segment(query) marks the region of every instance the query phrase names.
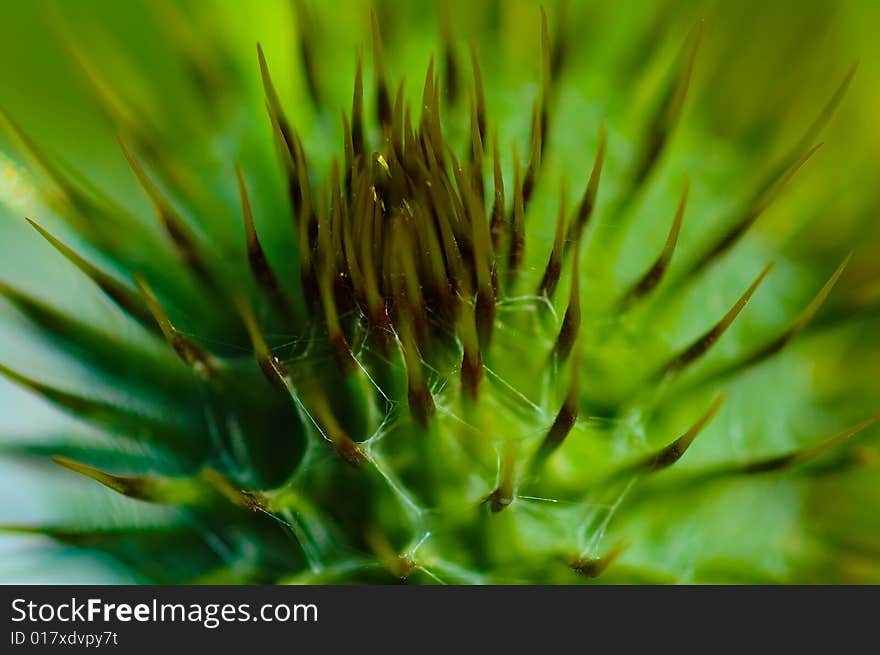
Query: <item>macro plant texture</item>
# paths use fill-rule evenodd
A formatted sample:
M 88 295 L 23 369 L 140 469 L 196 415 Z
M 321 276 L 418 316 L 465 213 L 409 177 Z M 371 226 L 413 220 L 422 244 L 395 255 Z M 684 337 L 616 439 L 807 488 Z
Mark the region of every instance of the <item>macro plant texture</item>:
M 2 580 L 39 582 L 556 584 L 599 583 L 880 583 L 880 338 L 879 132 L 876 127 L 879 10 L 871 2 L 506 2 L 104 1 L 18 3 L 1 1 L 0 137 L 0 463 Z

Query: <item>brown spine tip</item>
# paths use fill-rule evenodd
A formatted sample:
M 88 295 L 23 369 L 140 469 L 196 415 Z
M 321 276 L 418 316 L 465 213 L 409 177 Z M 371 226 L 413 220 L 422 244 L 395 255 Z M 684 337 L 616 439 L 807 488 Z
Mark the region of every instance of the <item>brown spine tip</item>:
M 502 511 L 511 505 L 515 497 L 516 477 L 517 447 L 514 442 L 505 442 L 502 446 L 499 458 L 498 482 L 496 487 L 487 497 L 484 502 L 488 504 L 493 514 Z
M 633 182 L 634 187 L 640 186 L 652 171 L 663 153 L 680 119 L 691 81 L 694 65 L 704 31 L 704 23 L 701 19 L 690 38 L 690 43 L 673 84 L 668 88 L 657 113 L 649 126 L 641 157 L 635 171 Z
M 242 295 L 235 299 L 237 308 L 246 328 L 252 343 L 255 357 L 260 368 L 266 378 L 271 385 L 281 391 L 292 392 L 292 381 L 286 368 L 272 352 L 267 343 L 250 304 Z
M 604 126 L 600 129 L 598 146 L 588 182 L 574 218 L 569 227 L 566 243 L 566 248 L 578 242 L 593 215 L 604 163 L 607 137 L 607 131 Z
M 521 172 L 517 148 L 514 143 L 513 150 L 514 172 L 514 194 L 511 225 L 511 236 L 508 253 L 507 264 L 507 286 L 510 287 L 523 260 L 525 245 L 525 237 L 524 220 L 525 204 L 521 179 Z
M 618 542 L 603 556 L 598 558 L 586 557 L 579 557 L 572 561 L 569 565 L 571 569 L 580 575 L 590 579 L 598 578 L 622 553 L 627 545 L 623 542 Z
M 56 455 L 52 458 L 55 463 L 76 473 L 91 479 L 120 494 L 145 502 L 190 507 L 201 504 L 206 500 L 203 486 L 198 479 L 186 478 L 147 477 L 142 475 L 124 476 L 107 473 L 97 468 L 60 455 Z
M 213 468 L 206 467 L 200 471 L 199 477 L 207 483 L 224 498 L 237 507 L 249 511 L 265 511 L 268 507 L 267 499 L 259 492 L 242 489 Z
M 495 296 L 490 285 L 479 288 L 476 295 L 475 310 L 475 318 L 479 345 L 481 350 L 486 351 L 490 344 L 494 328 L 495 316 Z
M 366 454 L 360 446 L 345 433 L 341 433 L 333 438 L 332 444 L 335 450 L 345 462 L 353 466 L 358 467 L 365 463 L 368 459 Z
M 75 208 L 81 206 L 87 202 L 84 196 L 71 181 L 43 150 L 38 145 L 18 124 L 7 111 L 0 107 L 0 122 L 15 142 L 35 166 L 49 178 L 61 200 Z
M 544 438 L 539 448 L 540 458 L 543 459 L 553 453 L 563 442 L 568 435 L 575 424 L 578 414 L 578 408 L 576 403 L 573 403 L 566 399 L 557 414 L 553 423 Z
M 478 198 L 466 175 L 457 178 L 466 201 L 467 215 L 470 219 L 474 269 L 476 274 L 477 292 L 475 314 L 479 344 L 484 351 L 488 349 L 495 323 L 495 259 L 492 249 L 492 236 L 490 231 L 489 222 L 482 200 Z
M 370 458 L 359 443 L 353 440 L 342 426 L 331 403 L 326 389 L 319 385 L 314 385 L 303 389 L 301 400 L 316 428 L 324 439 L 329 442 L 335 451 L 344 461 L 353 466 L 359 466 Z
M 351 133 L 353 152 L 356 155 L 365 156 L 364 133 L 363 108 L 363 85 L 362 62 L 360 53 L 358 53 L 354 86 L 352 108 Z
M 278 123 L 281 134 L 287 147 L 292 149 L 292 131 L 282 108 L 278 95 L 271 77 L 267 62 L 261 44 L 257 43 L 256 47 L 262 83 L 267 105 L 272 116 Z
M 402 78 L 398 84 L 392 111 L 392 120 L 390 129 L 392 146 L 397 159 L 403 161 L 405 158 L 404 135 L 405 137 L 404 97 L 404 81 Z M 409 106 L 407 106 L 407 111 L 409 110 Z
M 580 375 L 582 348 L 582 342 L 578 339 L 575 349 L 566 395 L 553 423 L 545 436 L 536 453 L 532 467 L 540 467 L 543 463 L 563 442 L 574 426 L 579 413 Z
M 107 473 L 99 469 L 63 456 L 56 455 L 51 458 L 56 464 L 94 480 L 107 487 L 123 495 L 142 500 L 154 500 L 158 490 L 156 484 L 150 479 L 138 476 L 118 476 Z
M 24 217 L 27 222 L 64 257 L 93 281 L 100 290 L 122 310 L 148 330 L 155 332 L 160 328 L 153 316 L 136 293 L 127 286 L 97 268 L 30 218 Z
M 319 106 L 321 102 L 321 97 L 318 81 L 319 77 L 316 69 L 315 38 L 315 26 L 313 18 L 302 0 L 294 0 L 294 6 L 297 22 L 299 41 L 299 52 L 303 69 L 307 90 L 315 106 Z
M 540 102 L 540 119 L 539 123 L 541 150 L 546 147 L 549 124 L 549 113 L 553 80 L 552 75 L 551 52 L 552 48 L 550 40 L 547 13 L 542 5 L 541 10 L 541 79 Z
M 381 126 L 390 126 L 392 121 L 392 108 L 387 77 L 387 70 L 378 18 L 375 10 L 371 10 L 371 24 L 373 47 L 374 66 L 376 71 L 376 91 L 377 113 Z
M 475 45 L 471 42 L 470 50 L 476 105 L 477 115 L 477 119 L 481 140 L 485 141 L 486 131 L 486 107 L 485 94 L 482 74 Z
M 387 309 L 387 305 L 383 299 L 375 307 L 370 314 L 371 327 L 373 328 L 372 334 L 383 356 L 389 355 L 391 345 L 393 338 L 393 329 Z
M 36 394 L 50 402 L 75 415 L 85 418 L 106 414 L 114 413 L 114 408 L 98 401 L 68 393 L 20 373 L 0 363 L 0 375 L 23 388 Z
M 135 274 L 134 279 L 146 306 L 153 316 L 167 342 L 169 343 L 177 354 L 198 376 L 207 381 L 216 378 L 219 367 L 219 362 L 196 343 L 189 338 L 179 332 L 171 322 L 167 314 L 145 279 L 141 275 Z
M 254 279 L 282 316 L 289 317 L 290 309 L 279 281 L 266 256 L 256 230 L 244 175 L 241 167 L 236 165 L 236 174 L 240 197 L 245 234 L 247 255 L 251 271 Z
M 705 251 L 689 269 L 688 274 L 693 277 L 734 247 L 769 206 L 773 203 L 796 173 L 819 149 L 823 144 L 819 143 L 791 162 L 787 162 L 781 170 L 775 170 L 762 185 L 754 196 L 739 220 Z
M 427 427 L 429 421 L 435 410 L 434 400 L 429 389 L 425 378 L 412 324 L 411 318 L 408 314 L 402 316 L 395 326 L 406 369 L 409 408 L 411 416 L 423 427 Z
M 677 373 L 706 353 L 720 338 L 727 330 L 745 306 L 760 284 L 773 267 L 773 263 L 769 263 L 720 321 L 714 325 L 711 329 L 686 348 L 661 369 L 660 376 Z
M 652 267 L 638 280 L 624 299 L 624 303 L 635 301 L 649 294 L 661 281 L 670 264 L 679 236 L 688 196 L 689 184 L 685 183 L 679 204 L 662 251 Z
M 809 323 L 821 307 L 844 271 L 853 254 L 851 252 L 841 263 L 832 275 L 787 330 L 764 346 L 758 349 L 743 359 L 722 370 L 718 375 L 724 376 L 757 364 L 771 357 L 780 351 L 798 335 Z
M 576 244 L 573 258 L 569 301 L 554 348 L 554 352 L 559 361 L 565 361 L 568 357 L 577 338 L 580 330 L 581 318 L 580 295 L 580 246 Z
M 416 382 L 410 382 L 408 385 L 408 404 L 410 412 L 413 417 L 422 429 L 427 429 L 431 417 L 435 413 L 436 409 L 433 397 L 427 385 L 423 380 Z
M 138 181 L 151 202 L 158 218 L 179 256 L 198 279 L 207 287 L 216 291 L 218 288 L 200 248 L 195 234 L 147 174 L 123 141 L 119 137 L 118 142 L 129 165 Z
M 179 441 L 184 435 L 179 426 L 171 415 L 155 417 L 125 406 L 83 395 L 77 395 L 27 376 L 0 364 L 0 376 L 29 391 L 74 417 L 89 423 L 108 428 L 116 432 L 123 431 L 130 434 L 135 434 L 146 443 L 155 443 L 165 446 L 179 445 Z M 195 439 L 199 435 L 189 435 Z
M 353 203 L 353 177 L 355 173 L 355 162 L 354 147 L 352 141 L 351 127 L 343 110 L 341 117 L 343 129 L 344 173 L 344 192 L 346 200 L 350 203 Z M 359 162 L 363 159 L 360 155 L 358 158 Z
M 471 104 L 471 151 L 472 179 L 473 191 L 476 195 L 479 202 L 480 209 L 482 210 L 485 199 L 485 191 L 483 175 L 484 165 L 484 142 L 479 130 L 476 104 L 474 100 Z
M 274 355 L 258 357 L 258 364 L 261 370 L 268 381 L 279 390 L 283 391 L 287 390 L 286 380 L 288 373 L 286 369 Z
M 281 159 L 286 178 L 287 193 L 293 217 L 294 225 L 298 224 L 303 211 L 305 195 L 300 184 L 300 178 L 295 153 L 295 144 L 288 144 L 283 134 L 282 128 L 268 100 L 266 106 L 267 112 L 272 128 L 273 138 L 277 153 Z
M 384 532 L 372 525 L 367 531 L 365 536 L 368 545 L 373 550 L 380 565 L 393 576 L 402 580 L 406 579 L 418 568 L 418 564 L 410 555 L 398 554 Z
M 569 0 L 563 0 L 558 11 L 558 18 L 554 32 L 554 38 L 552 44 L 550 63 L 551 75 L 553 79 L 558 78 L 566 64 L 569 45 L 570 33 L 569 26 L 570 28 Z
M 473 349 L 465 348 L 462 359 L 461 368 L 461 375 L 462 385 L 466 396 L 470 401 L 475 402 L 478 400 L 480 384 L 483 377 L 483 366 L 482 357 L 478 349 Z
M 337 367 L 343 374 L 348 374 L 356 370 L 357 364 L 349 346 L 343 334 L 337 334 L 330 338 L 330 350 Z
M 509 491 L 498 487 L 491 492 L 486 500 L 492 513 L 499 513 L 508 507 L 513 502 L 513 496 Z
M 668 445 L 644 460 L 639 466 L 649 472 L 655 472 L 670 466 L 678 461 L 705 427 L 713 418 L 723 403 L 724 395 L 719 395 L 704 414 L 681 436 Z
M 490 227 L 493 251 L 497 251 L 500 249 L 506 230 L 504 184 L 501 167 L 500 158 L 500 149 L 498 140 L 497 129 L 493 134 L 493 178 L 494 184 L 493 191 L 494 197 Z
M 828 451 L 842 444 L 860 432 L 872 426 L 880 421 L 880 415 L 876 415 L 850 427 L 827 439 L 814 445 L 805 447 L 782 455 L 757 460 L 740 465 L 733 470 L 738 473 L 749 474 L 757 474 L 775 472 L 801 465 L 817 458 Z
M 446 90 L 450 104 L 456 104 L 459 94 L 460 78 L 454 44 L 454 39 L 449 9 L 449 4 L 447 0 L 441 0 L 439 9 L 440 13 L 440 38 L 443 50 L 444 68 L 446 76 Z
M 852 257 L 852 253 L 850 251 L 816 295 L 802 312 L 798 316 L 789 331 L 792 337 L 804 329 L 819 310 L 844 272 Z
M 554 294 L 561 274 L 564 243 L 567 189 L 567 179 L 563 177 L 560 194 L 560 204 L 558 209 L 554 241 L 545 271 L 538 289 L 538 295 L 542 295 L 552 299 Z

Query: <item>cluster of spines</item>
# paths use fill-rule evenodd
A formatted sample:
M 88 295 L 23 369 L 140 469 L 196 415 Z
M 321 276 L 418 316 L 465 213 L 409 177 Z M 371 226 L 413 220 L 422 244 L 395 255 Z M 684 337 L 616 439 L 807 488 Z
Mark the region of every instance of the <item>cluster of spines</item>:
M 460 374 L 463 397 L 478 401 L 485 357 L 492 341 L 497 298 L 517 285 L 526 242 L 526 215 L 539 177 L 549 128 L 554 80 L 560 69 L 565 44 L 550 44 L 546 14 L 541 14 L 541 86 L 532 111 L 530 149 L 524 172 L 515 146 L 512 201 L 507 208 L 497 132 L 492 132 L 491 194 L 485 185 L 487 119 L 482 77 L 475 50 L 471 49 L 473 88 L 469 99 L 470 141 L 466 159 L 459 159 L 444 137 L 441 116 L 442 88 L 454 102 L 462 89 L 448 27 L 444 29 L 445 88 L 431 61 L 426 75 L 418 125 L 403 100 L 403 84 L 392 95 L 377 18 L 372 16 L 376 111 L 381 142 L 371 151 L 365 126 L 362 63 L 358 56 L 351 115 L 343 113 L 343 162 L 334 161 L 327 184 L 313 189 L 304 142 L 285 116 L 261 48 L 258 55 L 272 131 L 285 174 L 299 247 L 300 275 L 306 310 L 324 326 L 334 361 L 342 376 L 361 375 L 364 367 L 352 351 L 352 339 L 369 338 L 385 356 L 395 344 L 404 358 L 410 414 L 424 428 L 436 409 L 421 356 L 454 335 L 461 348 Z M 607 140 L 602 129 L 594 163 L 581 200 L 570 218 L 566 208 L 567 184 L 563 182 L 553 242 L 536 295 L 553 300 L 567 255 L 571 257 L 570 296 L 551 355 L 559 362 L 575 359 L 563 403 L 529 463 L 533 470 L 561 445 L 577 420 L 580 403 L 580 255 L 582 239 L 595 207 Z M 99 269 L 31 220 L 32 225 L 127 314 L 168 341 L 176 354 L 209 384 L 224 374 L 221 360 L 175 328 L 144 276 L 136 275 L 134 289 Z M 368 456 L 335 418 L 324 389 L 301 390 L 268 344 L 249 302 L 240 294 L 233 299 L 263 373 L 271 383 L 304 404 L 322 432 L 346 462 L 361 465 Z M 682 277 L 691 277 L 732 247 L 819 146 L 808 147 L 846 91 L 852 70 L 792 154 L 768 177 L 734 227 L 713 243 Z M 226 297 L 201 242 L 124 144 L 120 144 L 132 170 L 148 196 L 179 258 L 207 290 Z M 631 175 L 631 192 L 642 186 L 655 167 L 682 111 L 701 34 L 698 30 L 649 127 L 641 156 Z M 243 171 L 236 169 L 248 260 L 255 282 L 280 318 L 290 324 L 301 320 L 265 254 L 256 230 Z M 197 494 L 183 481 L 113 476 L 61 457 L 59 463 L 132 497 L 187 505 Z M 668 379 L 702 356 L 727 330 L 771 268 L 767 266 L 717 324 L 658 368 L 656 380 Z M 621 297 L 619 308 L 623 312 L 657 288 L 669 267 L 681 229 L 688 193 L 686 184 L 664 247 L 653 264 Z M 71 182 L 7 116 L 14 133 L 56 184 L 69 215 L 109 215 Z M 845 261 L 787 331 L 721 373 L 725 375 L 773 355 L 807 325 L 843 271 Z M 626 469 L 652 473 L 676 462 L 719 408 L 719 398 L 687 432 L 667 446 Z M 761 473 L 802 463 L 872 423 L 870 419 L 819 445 L 782 456 L 740 465 L 740 473 Z M 62 392 L 2 366 L 0 372 L 79 415 L 117 410 Z M 504 451 L 497 489 L 487 498 L 496 512 L 511 504 L 516 484 L 516 453 Z M 252 492 L 241 492 L 209 468 L 199 476 L 241 507 L 266 510 L 268 500 Z M 616 548 L 601 558 L 577 559 L 570 566 L 589 577 L 599 574 L 620 552 Z M 320 102 L 312 62 L 314 44 L 303 38 L 302 52 L 310 94 Z M 4 294 L 32 317 L 44 311 L 26 297 L 3 286 Z

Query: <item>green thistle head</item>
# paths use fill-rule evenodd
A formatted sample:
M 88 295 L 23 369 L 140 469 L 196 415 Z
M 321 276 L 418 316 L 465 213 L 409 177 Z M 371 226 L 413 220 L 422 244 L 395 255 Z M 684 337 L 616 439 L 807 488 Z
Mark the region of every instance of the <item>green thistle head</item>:
M 726 114 L 711 105 L 738 74 L 716 45 L 707 55 L 716 72 L 728 70 L 715 95 L 700 66 L 713 21 L 733 20 L 723 11 L 656 12 L 625 27 L 614 16 L 578 6 L 486 3 L 467 26 L 445 1 L 420 18 L 420 4 L 353 8 L 351 26 L 302 1 L 271 8 L 297 26 L 295 36 L 244 60 L 240 54 L 248 29 L 230 30 L 221 8 L 156 1 L 145 15 L 172 53 L 140 72 L 125 51 L 90 47 L 72 23 L 52 14 L 59 41 L 122 150 L 106 179 L 90 182 L 17 114 L 2 112 L 11 140 L 5 197 L 74 274 L 104 297 L 98 322 L 31 283 L 0 282 L 9 319 L 40 344 L 37 357 L 0 358 L 0 374 L 75 420 L 37 438 L 5 437 L 0 448 L 17 462 L 49 459 L 127 499 L 101 517 L 61 496 L 52 499 L 67 521 L 15 522 L 4 528 L 113 558 L 141 582 L 415 582 L 482 583 L 880 581 L 880 524 L 867 508 L 879 500 L 876 383 L 868 375 L 879 351 L 871 331 L 876 268 L 857 252 L 860 287 L 839 293 L 856 242 L 826 240 L 820 214 L 837 188 L 831 182 L 790 197 L 802 168 L 822 168 L 819 138 L 847 93 L 856 68 L 840 67 L 804 120 L 774 143 L 765 117 L 729 140 L 745 104 L 732 99 Z M 574 35 L 590 20 L 612 31 L 605 68 Z M 755 237 L 759 222 L 785 204 L 781 232 L 798 235 L 799 250 L 773 236 Z M 141 196 L 113 190 L 125 160 Z M 434 57 L 417 29 L 441 37 Z M 350 28 L 367 48 L 340 46 Z M 685 111 L 700 88 L 700 112 Z M 12 158 L 29 160 L 27 175 Z

